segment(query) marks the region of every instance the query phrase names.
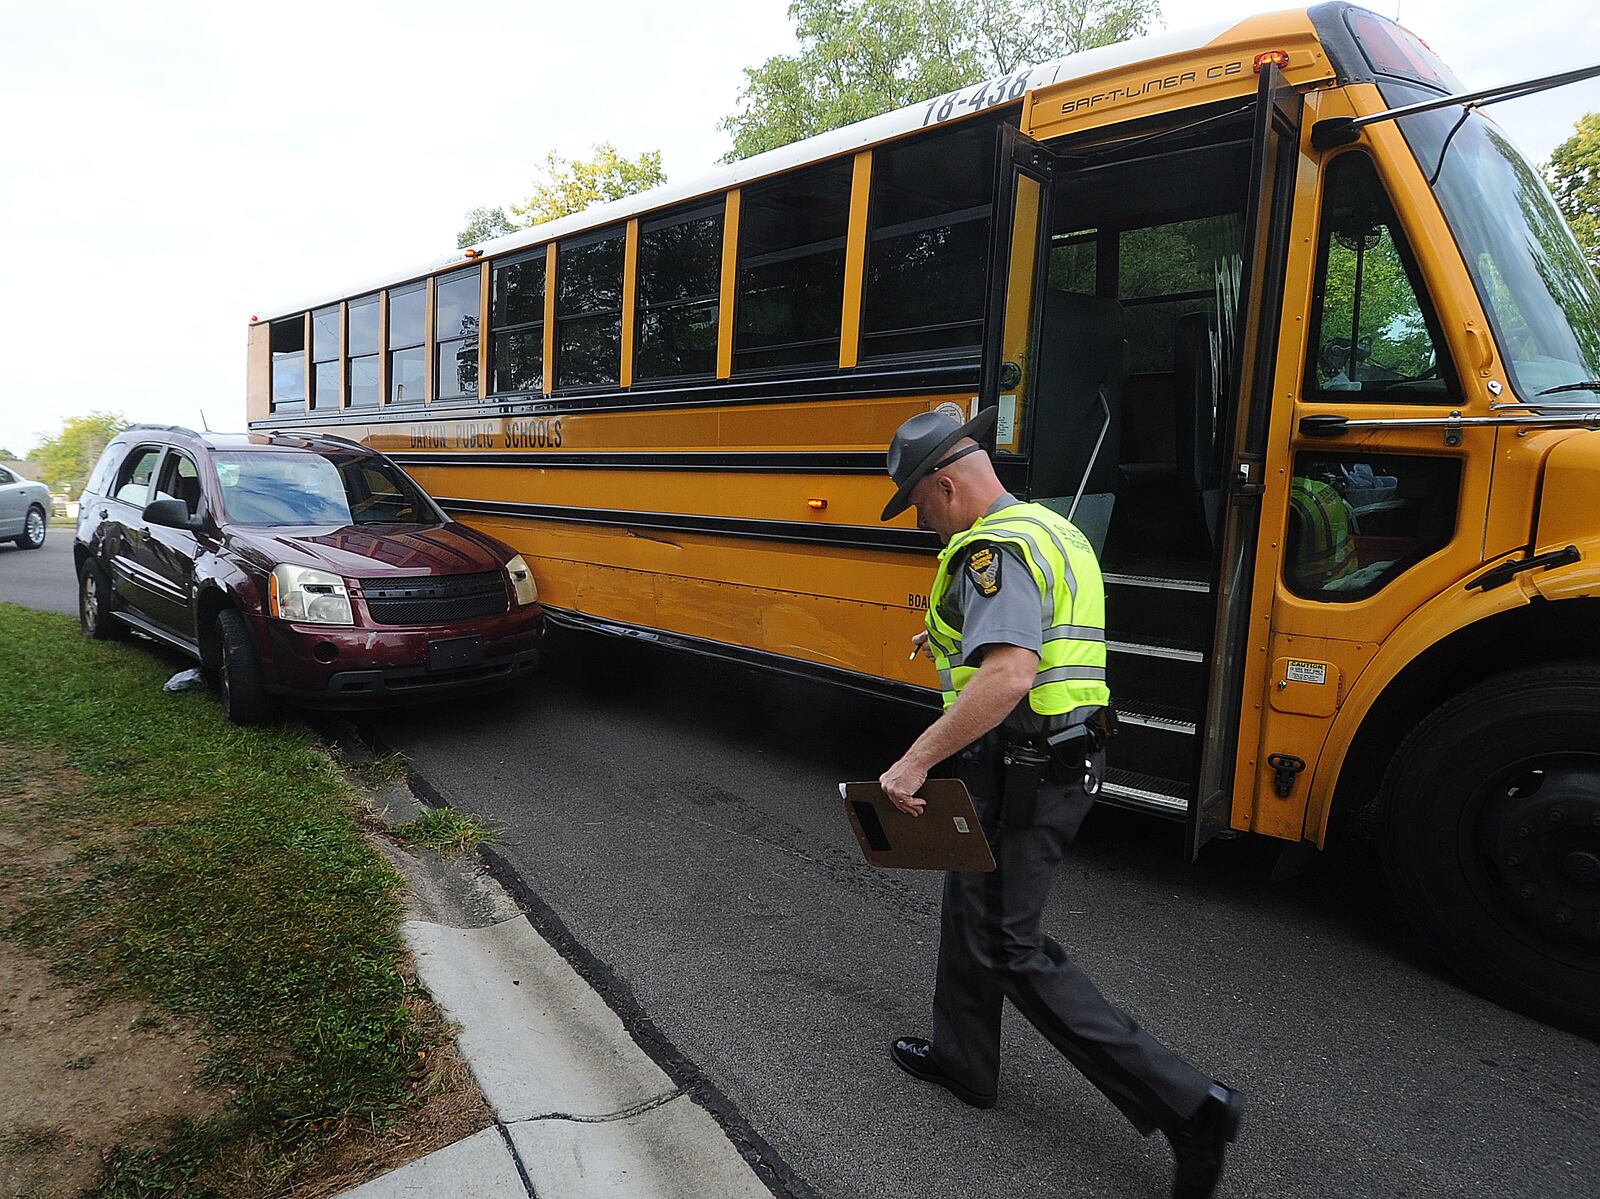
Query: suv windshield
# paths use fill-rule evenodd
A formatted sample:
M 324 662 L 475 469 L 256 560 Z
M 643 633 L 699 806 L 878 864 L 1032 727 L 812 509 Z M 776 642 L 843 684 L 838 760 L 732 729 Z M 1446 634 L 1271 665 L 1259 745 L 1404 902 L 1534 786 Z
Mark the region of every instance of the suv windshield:
M 445 519 L 429 499 L 397 468 L 385 460 L 367 455 L 329 458 L 316 453 L 273 450 L 215 454 L 213 459 L 221 490 L 222 505 L 229 523 L 256 526 L 341 526 L 367 524 L 438 524 Z
M 1542 180 L 1495 124 L 1474 111 L 1463 120 L 1460 108 L 1448 108 L 1401 119 L 1400 125 L 1426 176 L 1438 171 L 1435 190 L 1492 324 L 1516 394 L 1525 402 L 1594 404 L 1600 389 L 1581 387 L 1543 395 L 1553 389 L 1600 381 L 1600 287 Z M 1386 84 L 1383 93 L 1393 103 L 1405 103 L 1434 94 Z

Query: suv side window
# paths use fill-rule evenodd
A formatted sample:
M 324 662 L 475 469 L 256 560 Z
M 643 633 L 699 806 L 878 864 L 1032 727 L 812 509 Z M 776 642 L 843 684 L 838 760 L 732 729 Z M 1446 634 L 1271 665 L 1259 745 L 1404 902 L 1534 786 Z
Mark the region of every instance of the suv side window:
M 196 466 L 192 459 L 179 451 L 170 452 L 162 469 L 157 487 L 156 499 L 176 499 L 182 501 L 191 517 L 198 514 L 201 496 L 201 485 Z
M 6 468 L 0 467 L 0 485 L 6 485 L 17 482 L 19 479 Z
M 145 504 L 151 478 L 162 453 L 160 446 L 140 446 L 131 452 L 117 475 L 114 496 L 117 500 L 141 507 Z
M 107 493 L 111 472 L 119 454 L 124 447 L 115 444 L 107 446 L 102 452 L 84 488 L 84 494 L 102 495 Z

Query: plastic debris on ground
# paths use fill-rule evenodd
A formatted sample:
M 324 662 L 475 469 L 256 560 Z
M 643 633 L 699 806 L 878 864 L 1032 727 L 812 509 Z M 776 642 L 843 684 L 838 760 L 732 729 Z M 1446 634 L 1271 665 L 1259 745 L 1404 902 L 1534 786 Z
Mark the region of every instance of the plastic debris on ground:
M 200 669 L 196 668 L 191 668 L 173 675 L 164 685 L 164 691 L 175 692 L 206 689 L 208 685 L 205 680 Z

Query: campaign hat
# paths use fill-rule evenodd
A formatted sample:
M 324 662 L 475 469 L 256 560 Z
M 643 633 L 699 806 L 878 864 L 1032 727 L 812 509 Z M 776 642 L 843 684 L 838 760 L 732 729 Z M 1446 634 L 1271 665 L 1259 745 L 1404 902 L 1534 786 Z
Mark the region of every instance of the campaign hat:
M 994 428 L 999 410 L 990 406 L 964 424 L 940 411 L 920 413 L 908 419 L 895 431 L 887 452 L 887 471 L 898 488 L 884 509 L 880 519 L 886 521 L 902 513 L 910 504 L 910 494 L 920 480 L 946 464 L 946 456 L 954 445 L 966 437 L 979 441 Z

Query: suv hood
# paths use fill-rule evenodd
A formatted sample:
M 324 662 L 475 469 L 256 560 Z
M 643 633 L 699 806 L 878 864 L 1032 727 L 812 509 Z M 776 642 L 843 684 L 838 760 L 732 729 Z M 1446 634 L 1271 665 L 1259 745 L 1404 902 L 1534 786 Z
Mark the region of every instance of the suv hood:
M 230 527 L 226 534 L 235 549 L 251 558 L 265 573 L 283 563 L 330 571 L 348 577 L 410 576 L 473 573 L 500 569 L 513 555 L 513 551 L 493 538 L 455 522 L 425 526 L 381 524 L 335 527 L 254 528 Z

